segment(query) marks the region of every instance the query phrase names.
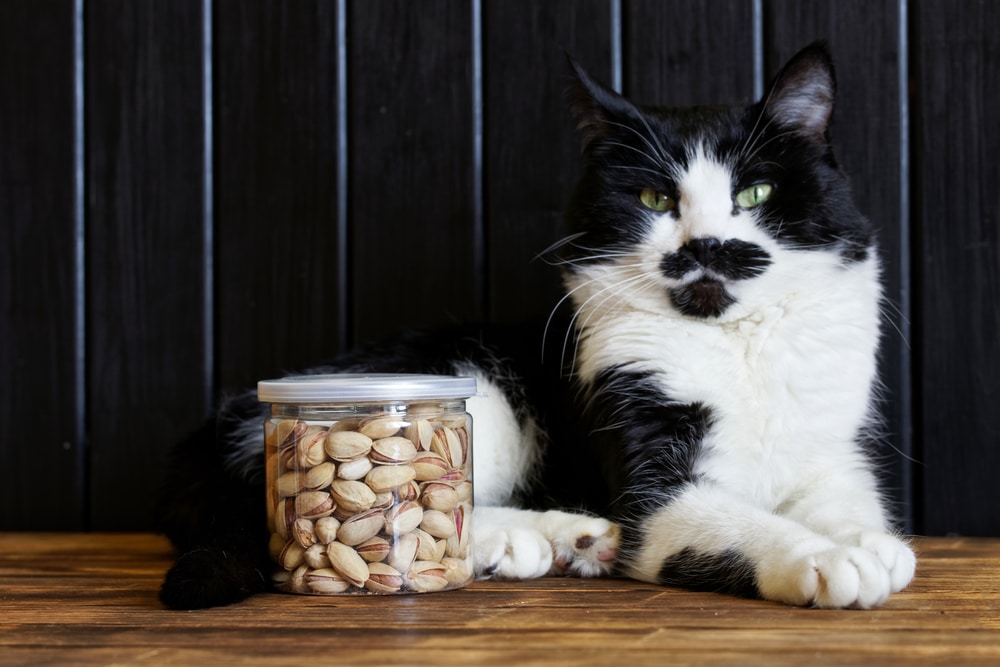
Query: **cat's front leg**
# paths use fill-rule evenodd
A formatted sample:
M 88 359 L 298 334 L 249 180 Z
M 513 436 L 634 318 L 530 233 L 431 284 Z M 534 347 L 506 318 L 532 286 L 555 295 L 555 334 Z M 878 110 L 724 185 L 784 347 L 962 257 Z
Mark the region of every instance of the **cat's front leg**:
M 605 519 L 585 514 L 554 510 L 537 511 L 503 507 L 477 506 L 474 511 L 473 550 L 476 576 L 482 578 L 517 579 L 531 579 L 551 574 L 590 577 L 607 575 L 612 569 L 619 544 L 620 530 L 618 526 Z
M 869 608 L 882 604 L 894 590 L 890 572 L 877 555 L 865 548 L 841 544 L 793 520 L 752 504 L 747 499 L 730 494 L 710 484 L 692 484 L 661 508 L 646 516 L 633 518 L 625 530 L 623 572 L 637 579 L 698 590 L 708 590 L 767 599 L 795 605 L 829 608 Z

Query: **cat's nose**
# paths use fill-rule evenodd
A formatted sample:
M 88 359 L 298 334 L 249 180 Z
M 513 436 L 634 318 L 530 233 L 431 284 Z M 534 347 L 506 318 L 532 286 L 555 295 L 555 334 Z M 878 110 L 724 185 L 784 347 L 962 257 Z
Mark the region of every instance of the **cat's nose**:
M 684 247 L 698 263 L 704 267 L 708 267 L 715 259 L 723 245 L 719 239 L 714 237 L 703 237 L 690 240 Z

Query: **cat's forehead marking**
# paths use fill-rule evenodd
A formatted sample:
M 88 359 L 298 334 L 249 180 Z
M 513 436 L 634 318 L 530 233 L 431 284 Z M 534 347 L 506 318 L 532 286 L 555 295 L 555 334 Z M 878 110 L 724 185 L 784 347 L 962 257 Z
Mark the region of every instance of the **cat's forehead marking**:
M 690 150 L 690 158 L 678 181 L 680 214 L 694 236 L 714 236 L 722 238 L 726 235 L 726 226 L 732 214 L 732 176 L 729 168 L 708 151 L 700 143 Z

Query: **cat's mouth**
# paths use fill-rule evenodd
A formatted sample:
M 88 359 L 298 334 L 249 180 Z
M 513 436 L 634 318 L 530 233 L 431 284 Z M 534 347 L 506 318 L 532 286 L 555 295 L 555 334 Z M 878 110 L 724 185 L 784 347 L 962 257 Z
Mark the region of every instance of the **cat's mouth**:
M 697 280 L 674 287 L 669 292 L 671 301 L 675 308 L 685 315 L 704 318 L 720 316 L 730 306 L 737 301 L 727 290 L 722 281 L 707 276 L 703 276 Z

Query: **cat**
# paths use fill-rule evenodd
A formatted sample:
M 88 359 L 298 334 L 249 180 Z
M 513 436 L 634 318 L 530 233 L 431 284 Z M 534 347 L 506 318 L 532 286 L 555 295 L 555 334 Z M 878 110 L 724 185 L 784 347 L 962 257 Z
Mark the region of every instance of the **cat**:
M 569 235 L 544 255 L 561 269 L 568 307 L 566 322 L 523 328 L 473 327 L 411 333 L 357 350 L 305 372 L 372 371 L 449 373 L 476 377 L 482 394 L 467 402 L 475 424 L 474 566 L 479 578 L 523 579 L 555 574 L 628 577 L 652 583 L 823 608 L 872 608 L 908 585 L 916 569 L 915 552 L 893 529 L 868 450 L 879 434 L 876 370 L 881 308 L 880 264 L 872 225 L 857 209 L 828 139 L 836 85 L 830 50 L 818 41 L 791 58 L 759 101 L 744 107 L 641 108 L 595 80 L 574 62 L 571 101 L 583 140 L 583 173 L 565 211 Z M 231 603 L 268 588 L 267 536 L 263 514 L 263 408 L 251 392 L 224 402 L 215 420 L 177 448 L 167 479 L 159 524 L 181 554 L 163 582 L 159 598 L 170 608 L 195 608 Z

